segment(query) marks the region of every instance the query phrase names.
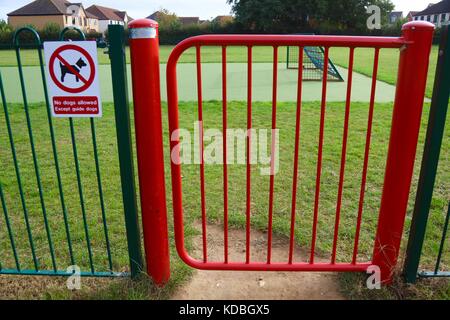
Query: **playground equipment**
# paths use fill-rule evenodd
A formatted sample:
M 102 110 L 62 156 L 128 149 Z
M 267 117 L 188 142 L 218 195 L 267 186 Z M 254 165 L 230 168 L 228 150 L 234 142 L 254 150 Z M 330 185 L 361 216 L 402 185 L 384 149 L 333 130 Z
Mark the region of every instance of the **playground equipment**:
M 327 81 L 344 81 L 341 75 L 331 60 L 328 56 L 328 52 L 325 52 L 324 47 L 319 47 L 305 46 L 302 53 L 298 46 L 287 46 L 287 61 L 286 63 L 287 69 L 302 69 L 303 73 L 302 77 L 304 81 L 319 81 L 323 79 L 323 72 L 326 60 L 328 60 L 328 70 Z M 298 56 L 303 53 L 303 57 Z

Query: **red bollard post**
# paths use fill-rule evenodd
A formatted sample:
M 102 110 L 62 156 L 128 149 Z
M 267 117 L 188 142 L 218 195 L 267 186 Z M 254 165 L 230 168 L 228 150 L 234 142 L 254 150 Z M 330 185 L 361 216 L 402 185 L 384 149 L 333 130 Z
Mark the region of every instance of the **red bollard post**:
M 403 38 L 410 43 L 401 49 L 396 95 L 394 105 L 391 133 L 381 202 L 379 220 L 372 263 L 380 267 L 382 284 L 391 284 L 399 253 L 414 166 L 423 105 L 424 101 L 430 53 L 434 29 L 434 25 L 428 22 L 414 21 L 405 24 L 402 29 Z
M 130 50 L 132 74 L 135 125 L 141 205 L 147 271 L 157 285 L 163 286 L 170 279 L 170 266 L 166 202 L 163 147 L 161 106 L 158 23 L 148 19 L 133 20 L 129 25 L 130 35 Z

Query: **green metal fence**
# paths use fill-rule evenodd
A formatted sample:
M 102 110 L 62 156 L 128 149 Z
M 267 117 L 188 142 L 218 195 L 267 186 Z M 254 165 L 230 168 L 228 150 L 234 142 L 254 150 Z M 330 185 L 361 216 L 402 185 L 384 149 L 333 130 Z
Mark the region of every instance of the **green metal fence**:
M 114 94 L 114 106 L 105 107 L 105 116 L 101 119 L 66 119 L 52 118 L 47 91 L 41 40 L 37 32 L 29 27 L 22 28 L 16 31 L 13 44 L 16 54 L 20 81 L 16 85 L 21 87 L 23 104 L 8 104 L 8 94 L 0 73 L 1 102 L 4 114 L 0 116 L 0 197 L 3 214 L 0 218 L 0 274 L 29 275 L 49 275 L 68 276 L 74 273 L 67 267 L 76 265 L 80 268 L 82 276 L 136 276 L 142 269 L 142 264 L 131 141 L 131 132 L 124 48 L 123 26 L 110 26 L 110 46 L 109 50 Z M 22 47 L 30 48 L 30 44 L 21 44 L 21 37 L 25 34 L 31 34 L 35 40 L 32 46 L 39 59 L 40 79 L 29 79 L 22 65 Z M 30 105 L 27 100 L 27 87 L 42 85 L 43 103 Z M 61 39 L 78 34 L 78 40 L 85 40 L 84 34 L 79 29 L 67 28 L 61 32 Z
M 439 55 L 433 94 L 426 137 L 422 163 L 413 216 L 410 232 L 404 269 L 404 274 L 408 283 L 415 283 L 417 276 L 424 277 L 450 277 L 450 270 L 442 270 L 441 264 L 443 260 L 446 247 L 450 243 L 446 243 L 448 228 L 450 217 L 450 202 L 442 219 L 443 223 L 442 234 L 441 238 L 438 244 L 438 251 L 435 264 L 433 271 L 423 271 L 418 273 L 422 251 L 425 239 L 427 224 L 429 217 L 440 154 L 443 139 L 450 94 L 450 26 L 443 29 L 441 42 L 439 50 Z

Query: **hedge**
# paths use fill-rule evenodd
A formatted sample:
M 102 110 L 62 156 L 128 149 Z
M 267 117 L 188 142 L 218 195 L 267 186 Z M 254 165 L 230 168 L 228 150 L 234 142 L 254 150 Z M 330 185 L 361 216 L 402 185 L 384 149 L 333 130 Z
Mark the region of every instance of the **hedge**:
M 39 35 L 42 42 L 47 41 L 55 41 L 59 40 L 61 29 L 58 25 L 50 23 L 41 30 L 37 30 Z M 0 33 L 0 49 L 9 49 L 13 48 L 13 42 L 14 30 L 7 30 Z M 29 32 L 22 32 L 19 38 L 20 44 L 24 47 L 33 46 L 35 42 L 34 36 Z M 103 37 L 102 33 L 91 32 L 85 35 L 89 39 L 95 39 Z M 66 37 L 73 39 L 79 39 L 78 33 L 74 31 L 69 31 Z M 27 26 L 36 29 L 31 24 Z
M 252 33 L 252 31 L 246 30 L 236 23 L 220 26 L 212 24 L 187 26 L 182 28 L 166 29 L 161 28 L 160 33 L 160 43 L 164 45 L 174 45 L 187 38 L 204 34 L 227 34 Z M 324 27 L 312 28 L 305 28 L 299 29 L 297 33 L 311 33 L 325 35 L 359 35 L 382 36 L 399 36 L 401 33 L 401 23 L 395 25 L 386 27 L 380 30 L 366 31 L 368 30 L 343 30 Z M 53 41 L 58 40 L 60 31 L 59 27 L 50 26 L 38 32 L 42 41 Z M 8 49 L 12 48 L 12 40 L 14 31 L 5 31 L 0 33 L 0 49 Z M 20 42 L 25 46 L 29 45 L 33 43 L 33 36 L 29 33 L 23 33 L 20 38 Z M 104 36 L 100 33 L 90 33 L 85 36 L 89 39 L 97 39 Z M 434 44 L 439 43 L 441 29 L 437 28 L 434 38 Z M 67 36 L 73 39 L 77 39 L 78 35 L 74 33 Z M 106 32 L 106 39 L 108 39 L 108 35 Z

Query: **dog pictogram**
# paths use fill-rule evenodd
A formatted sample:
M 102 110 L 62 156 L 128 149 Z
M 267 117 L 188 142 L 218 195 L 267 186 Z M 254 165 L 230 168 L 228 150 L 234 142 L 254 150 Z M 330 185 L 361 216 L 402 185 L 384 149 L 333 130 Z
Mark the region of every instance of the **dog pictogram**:
M 61 62 L 60 61 L 61 77 L 61 82 L 64 82 L 66 74 L 71 74 L 75 76 L 76 82 L 80 82 L 78 81 L 80 80 L 78 75 L 80 72 L 82 68 L 87 66 L 86 62 L 81 58 L 79 58 L 79 60 L 74 64 L 76 65 L 71 65 L 71 69 Z M 76 73 L 75 73 L 71 70 L 72 69 L 76 71 Z
M 48 68 L 53 83 L 60 89 L 68 93 L 81 93 L 89 89 L 95 79 L 96 71 L 96 67 L 91 54 L 80 46 L 72 44 L 64 44 L 53 51 L 48 62 L 49 67 Z M 77 81 L 66 81 L 73 79 Z M 80 73 L 83 69 L 84 73 Z M 74 78 L 70 78 L 71 74 Z

